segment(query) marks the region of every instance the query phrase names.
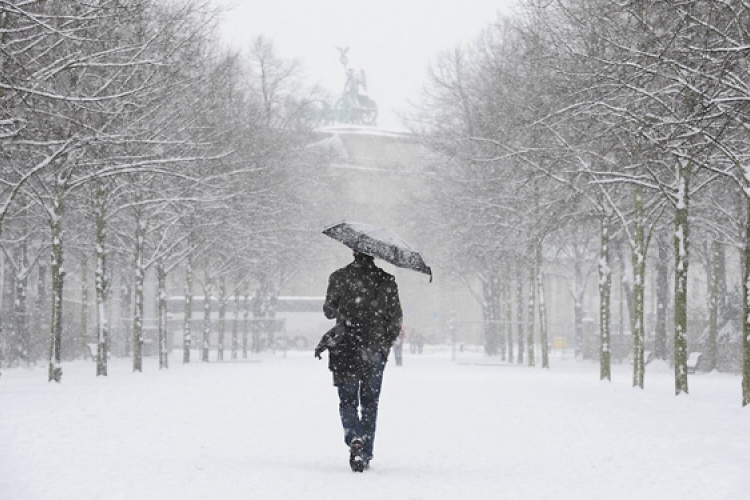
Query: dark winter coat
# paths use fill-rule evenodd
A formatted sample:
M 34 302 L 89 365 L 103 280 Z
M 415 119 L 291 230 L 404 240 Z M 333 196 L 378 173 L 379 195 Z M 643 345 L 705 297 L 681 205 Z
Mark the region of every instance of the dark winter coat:
M 375 265 L 371 257 L 358 254 L 353 262 L 331 274 L 323 310 L 326 317 L 330 319 L 336 319 L 336 327 L 327 333 L 321 341 L 319 348 L 325 346 L 329 351 L 329 367 L 335 374 L 356 376 L 371 355 L 376 352 L 380 352 L 386 360 L 391 346 L 400 333 L 403 317 L 395 278 Z

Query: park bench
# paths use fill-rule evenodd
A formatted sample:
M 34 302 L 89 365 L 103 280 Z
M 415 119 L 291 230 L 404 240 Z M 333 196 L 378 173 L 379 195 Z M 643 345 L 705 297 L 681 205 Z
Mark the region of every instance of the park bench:
M 87 357 L 96 363 L 98 356 L 98 344 L 95 342 L 88 342 L 85 344 L 86 350 L 86 354 L 89 356 Z M 111 359 L 111 354 L 108 350 L 107 355 L 107 359 Z
M 644 364 L 647 365 L 652 362 L 655 358 L 655 353 L 652 351 L 644 351 L 643 355 L 644 359 Z M 632 365 L 633 364 L 633 360 L 631 358 L 630 364 Z
M 702 357 L 702 353 L 698 352 L 691 352 L 687 360 L 687 373 L 695 373 Z
M 86 350 L 85 354 L 89 357 L 88 358 L 94 361 L 96 361 L 97 357 L 97 344 L 95 343 L 86 343 L 85 346 Z

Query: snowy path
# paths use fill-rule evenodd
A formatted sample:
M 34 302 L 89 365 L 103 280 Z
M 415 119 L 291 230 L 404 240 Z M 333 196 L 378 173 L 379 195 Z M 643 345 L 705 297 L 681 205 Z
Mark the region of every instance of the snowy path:
M 750 413 L 740 408 L 739 376 L 713 373 L 690 376 L 691 396 L 674 398 L 671 372 L 666 366 L 648 365 L 645 391 L 630 389 L 629 365 L 616 365 L 612 384 L 597 381 L 598 365 L 554 358 L 551 372 L 509 365 L 483 367 L 481 354 L 462 353 L 458 363 L 451 362 L 447 350 L 406 357 L 403 368 L 390 363 L 386 371 L 373 469 L 361 475 L 349 472 L 337 412 L 337 399 L 324 363 L 308 353 L 262 355 L 249 362 L 180 365 L 175 355 L 172 369 L 159 373 L 152 358 L 146 362 L 143 374 L 131 374 L 128 360 L 113 360 L 108 378 L 95 378 L 92 362 L 66 363 L 62 385 L 46 383 L 44 368 L 5 370 L 0 382 L 0 500 L 175 499 L 464 499 L 573 500 L 688 499 L 747 500 L 750 482 Z

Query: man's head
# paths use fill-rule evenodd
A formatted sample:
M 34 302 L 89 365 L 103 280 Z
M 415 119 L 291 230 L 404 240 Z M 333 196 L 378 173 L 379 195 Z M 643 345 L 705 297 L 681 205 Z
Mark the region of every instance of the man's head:
M 353 255 L 356 261 L 357 260 L 372 260 L 375 258 L 374 257 L 365 253 L 360 252 L 356 251 L 353 251 Z

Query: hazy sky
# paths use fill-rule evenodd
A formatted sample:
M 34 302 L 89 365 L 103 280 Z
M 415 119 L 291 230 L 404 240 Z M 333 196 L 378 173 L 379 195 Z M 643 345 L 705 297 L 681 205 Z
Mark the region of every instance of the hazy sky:
M 398 128 L 401 124 L 393 110 L 405 109 L 408 100 L 417 97 L 430 61 L 442 50 L 450 49 L 458 43 L 472 41 L 487 24 L 494 22 L 497 11 L 508 12 L 516 0 L 228 0 L 212 0 L 221 5 L 232 6 L 221 21 L 222 33 L 228 43 L 238 48 L 247 48 L 252 37 L 262 34 L 271 38 L 280 57 L 300 59 L 311 83 L 319 83 L 336 96 L 343 90 L 345 78 L 337 47 L 350 47 L 348 52 L 349 66 L 367 72 L 368 93 L 380 106 L 379 126 L 386 128 Z

